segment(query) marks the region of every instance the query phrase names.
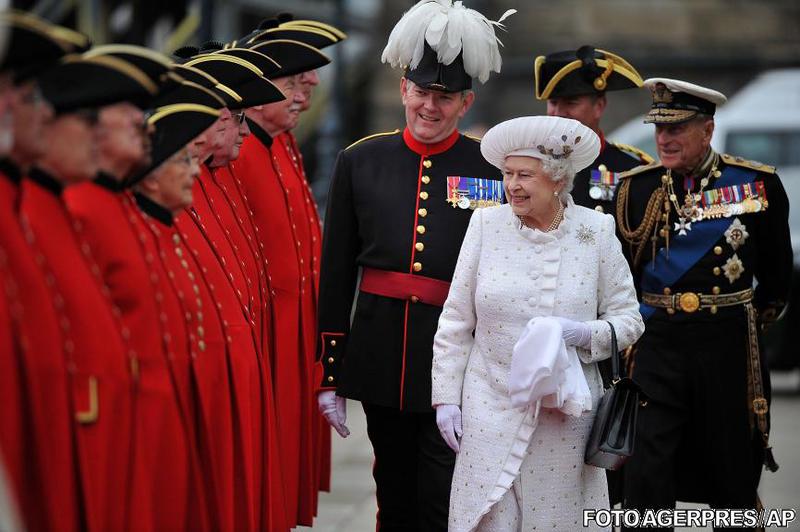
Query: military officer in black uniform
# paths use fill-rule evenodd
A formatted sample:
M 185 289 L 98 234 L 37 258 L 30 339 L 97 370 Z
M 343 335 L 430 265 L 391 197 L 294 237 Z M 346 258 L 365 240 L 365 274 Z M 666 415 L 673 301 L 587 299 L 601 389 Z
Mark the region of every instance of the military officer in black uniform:
M 416 65 L 410 50 L 397 43 L 409 41 L 404 33 L 432 20 L 424 10 L 443 10 L 440 3 L 420 2 L 405 14 L 392 33 L 382 59 L 394 65 L 409 65 L 400 84 L 406 119 L 406 129 L 373 135 L 357 142 L 340 153 L 334 171 L 328 203 L 323 243 L 319 303 L 319 408 L 339 434 L 346 437 L 344 397 L 361 401 L 367 418 L 368 435 L 375 451 L 374 477 L 377 485 L 378 526 L 381 531 L 447 531 L 449 497 L 455 454 L 440 435 L 431 402 L 432 341 L 472 210 L 502 202 L 502 178 L 498 171 L 482 158 L 478 141 L 459 133 L 457 124 L 473 103 L 472 78 L 488 79 L 489 70 L 499 70 L 499 55 L 495 36 L 456 53 L 449 65 L 437 61 L 448 45 L 443 38 L 437 50 L 425 43 L 422 57 Z M 449 33 L 462 31 L 449 17 L 460 15 L 487 20 L 475 11 L 467 12 L 460 5 L 445 8 Z M 484 65 L 481 70 L 465 70 L 468 59 Z M 357 299 L 351 326 L 351 308 L 358 285 Z M 463 41 L 482 38 L 464 33 Z
M 788 224 L 788 198 L 774 167 L 713 151 L 710 145 L 714 127 L 713 116 L 717 105 L 726 101 L 721 93 L 686 82 L 657 78 L 643 82 L 652 92 L 653 104 L 645 122 L 655 123 L 659 161 L 624 173 L 616 194 L 617 221 L 634 273 L 646 328 L 634 354 L 633 375 L 650 398 L 648 406 L 640 410 L 635 453 L 625 467 L 625 504 L 626 508 L 673 508 L 676 500 L 707 503 L 714 508 L 756 508 L 760 504 L 756 492 L 763 464 L 773 471 L 777 468 L 769 444 L 769 381 L 765 361 L 759 350 L 758 330 L 775 319 L 785 306 L 792 268 L 792 254 Z
M 547 100 L 547 115 L 576 119 L 597 133 L 601 140 L 601 153 L 591 165 L 576 175 L 572 194 L 575 204 L 609 213 L 613 212 L 613 198 L 614 190 L 621 172 L 653 161 L 652 157 L 640 149 L 627 145 L 613 143 L 606 139 L 600 126 L 601 119 L 607 105 L 606 92 L 642 87 L 642 78 L 633 66 L 618 55 L 589 46 L 582 46 L 578 50 L 561 51 L 537 57 L 535 61 L 535 92 L 537 100 Z

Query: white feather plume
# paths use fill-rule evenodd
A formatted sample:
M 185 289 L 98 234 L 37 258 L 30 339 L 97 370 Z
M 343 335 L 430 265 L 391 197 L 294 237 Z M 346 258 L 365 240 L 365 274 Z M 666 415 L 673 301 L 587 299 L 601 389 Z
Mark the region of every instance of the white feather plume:
M 415 69 L 423 57 L 425 41 L 435 51 L 439 62 L 446 65 L 451 63 L 463 52 L 464 69 L 470 77 L 477 78 L 484 84 L 491 72 L 501 72 L 501 59 L 499 48 L 502 44 L 495 34 L 495 28 L 504 29 L 503 21 L 509 16 L 517 12 L 513 9 L 508 10 L 496 21 L 489 20 L 478 11 L 464 7 L 460 0 L 453 3 L 449 0 L 421 0 L 407 11 L 394 27 L 382 55 L 382 61 L 396 67 Z

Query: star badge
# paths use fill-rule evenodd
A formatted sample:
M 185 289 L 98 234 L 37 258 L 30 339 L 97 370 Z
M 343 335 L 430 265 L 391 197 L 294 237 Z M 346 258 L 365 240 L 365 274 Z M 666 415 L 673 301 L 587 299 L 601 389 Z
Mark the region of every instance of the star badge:
M 745 270 L 743 263 L 735 253 L 725 263 L 722 268 L 725 276 L 732 285 L 737 279 L 739 279 Z
M 580 244 L 595 244 L 595 233 L 593 229 L 582 224 L 581 224 L 576 232 L 576 238 Z
M 749 235 L 744 224 L 743 225 L 737 216 L 725 232 L 726 241 L 735 251 L 744 244 Z

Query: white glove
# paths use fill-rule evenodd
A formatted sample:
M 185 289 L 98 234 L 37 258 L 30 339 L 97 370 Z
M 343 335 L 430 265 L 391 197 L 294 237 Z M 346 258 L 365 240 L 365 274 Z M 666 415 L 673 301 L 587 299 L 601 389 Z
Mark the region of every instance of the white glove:
M 435 406 L 436 412 L 436 422 L 442 437 L 450 448 L 457 453 L 459 452 L 459 439 L 463 433 L 462 426 L 462 416 L 459 406 L 451 404 L 443 404 Z
M 351 433 L 345 424 L 346 420 L 346 398 L 337 396 L 335 391 L 327 390 L 329 391 L 323 391 L 318 394 L 318 405 L 319 411 L 326 419 L 329 424 L 339 433 L 341 437 L 345 438 Z
M 589 325 L 584 322 L 579 322 L 566 318 L 554 316 L 560 322 L 562 329 L 562 337 L 566 345 L 590 349 L 591 347 L 591 329 Z

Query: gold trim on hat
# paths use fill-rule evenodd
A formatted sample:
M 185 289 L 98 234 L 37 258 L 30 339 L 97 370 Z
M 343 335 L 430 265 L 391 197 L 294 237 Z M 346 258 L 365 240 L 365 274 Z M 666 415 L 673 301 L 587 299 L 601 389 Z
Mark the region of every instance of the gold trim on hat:
M 608 74 L 603 73 L 598 79 L 602 78 L 603 74 L 607 78 L 614 70 L 618 73 L 633 82 L 635 86 L 639 87 L 643 86 L 643 80 L 634 67 L 620 56 L 601 49 L 595 49 L 595 51 L 604 54 L 605 58 L 595 58 L 595 63 L 600 67 L 608 70 Z M 548 99 L 559 82 L 570 73 L 580 68 L 583 64 L 581 60 L 576 60 L 569 63 L 563 67 L 552 77 L 543 90 L 539 92 L 539 82 L 541 66 L 546 62 L 546 56 L 540 55 L 535 60 L 534 68 L 535 84 L 535 94 L 537 99 L 542 100 Z
M 70 45 L 78 47 L 83 47 L 89 44 L 88 38 L 84 35 L 73 30 L 52 24 L 32 14 L 16 10 L 9 10 L 0 13 L 0 21 L 6 22 L 10 26 L 16 26 L 30 31 L 35 32 L 48 39 L 63 50 L 66 53 L 71 51 Z
M 196 56 L 185 63 L 186 66 L 194 66 L 194 65 L 210 61 L 220 61 L 234 63 L 244 67 L 250 70 L 259 76 L 263 78 L 263 72 L 251 63 L 238 57 L 225 54 L 209 53 Z
M 186 86 L 201 90 L 201 91 L 206 93 L 211 96 L 221 104 L 224 106 L 225 102 L 221 97 L 209 89 L 195 82 L 189 81 L 182 81 L 181 84 Z M 189 103 L 188 101 L 183 103 Z
M 207 79 L 212 84 L 216 85 L 220 82 L 218 80 L 206 72 L 200 69 L 182 64 L 172 63 L 170 67 L 174 69 L 179 73 L 183 67 L 198 75 Z
M 267 55 L 254 49 L 250 48 L 234 47 L 229 48 L 225 48 L 211 53 L 213 54 L 230 55 L 226 52 L 234 51 L 239 52 L 243 51 L 250 54 L 256 54 L 270 61 L 274 65 L 276 69 L 280 69 L 280 65 L 273 59 Z
M 149 117 L 147 121 L 148 125 L 154 125 L 161 119 L 179 112 L 197 112 L 207 114 L 212 116 L 219 117 L 221 113 L 221 111 L 200 104 L 188 103 L 181 103 L 177 104 L 172 104 L 158 108 L 154 114 Z
M 330 58 L 325 54 L 318 49 L 306 43 L 289 39 L 277 39 L 273 40 L 270 40 L 254 45 L 252 49 L 258 50 L 263 47 L 266 47 L 272 44 L 284 43 L 288 43 L 301 46 L 306 48 L 317 54 L 326 60 L 330 62 Z
M 77 63 L 94 63 L 122 73 L 138 83 L 153 96 L 158 92 L 158 87 L 154 81 L 141 70 L 130 63 L 114 56 L 103 55 L 92 57 L 86 57 L 77 54 L 64 57 L 64 64 Z
M 644 123 L 652 123 L 656 124 L 663 123 L 677 123 L 686 121 L 696 116 L 699 112 L 692 110 L 652 108 L 645 117 Z
M 339 40 L 343 40 L 347 38 L 347 34 L 341 30 L 332 25 L 324 23 L 319 21 L 302 19 L 284 22 L 278 27 L 303 26 L 309 26 L 324 30 L 336 36 Z
M 172 64 L 168 57 L 160 53 L 150 49 L 139 46 L 124 44 L 109 44 L 94 47 L 83 54 L 84 57 L 94 57 L 100 55 L 108 55 L 127 54 L 146 58 L 158 63 L 170 69 Z
M 251 44 L 261 39 L 262 37 L 271 33 L 275 33 L 283 31 L 299 31 L 318 35 L 330 40 L 332 44 L 338 43 L 340 39 L 334 34 L 326 30 L 309 26 L 298 25 L 288 26 L 281 25 L 281 26 L 274 28 L 269 28 L 260 32 L 246 42 L 247 44 Z
M 242 101 L 242 97 L 236 92 L 228 86 L 221 83 L 217 82 L 215 86 L 216 89 L 221 91 L 227 94 L 232 98 L 238 103 Z

